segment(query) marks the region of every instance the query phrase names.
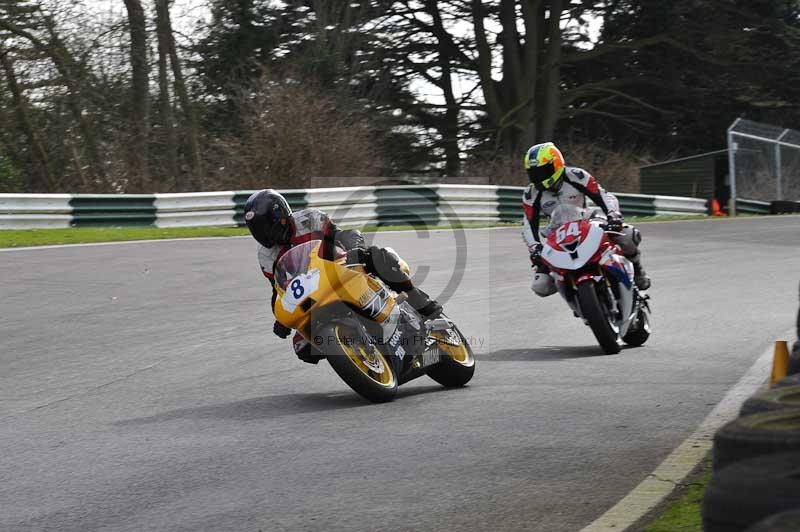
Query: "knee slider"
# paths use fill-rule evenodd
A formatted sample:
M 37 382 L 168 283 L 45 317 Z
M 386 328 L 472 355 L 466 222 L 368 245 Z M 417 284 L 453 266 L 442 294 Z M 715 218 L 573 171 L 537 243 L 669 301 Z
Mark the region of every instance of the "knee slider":
M 549 274 L 545 273 L 535 273 L 531 288 L 539 297 L 546 297 L 554 294 L 557 290 L 555 282 Z
M 639 245 L 642 239 L 642 236 L 640 231 L 636 227 L 632 227 L 632 231 L 631 238 L 634 244 L 637 246 Z

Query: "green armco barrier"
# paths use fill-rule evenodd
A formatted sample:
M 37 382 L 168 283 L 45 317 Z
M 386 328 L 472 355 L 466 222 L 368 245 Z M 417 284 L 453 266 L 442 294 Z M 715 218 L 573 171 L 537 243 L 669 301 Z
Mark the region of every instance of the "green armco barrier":
M 651 198 L 633 197 L 622 194 L 616 194 L 620 204 L 620 210 L 627 216 L 652 216 L 656 214 L 657 210 L 655 204 L 655 198 Z
M 522 217 L 522 196 L 524 189 L 523 187 L 498 187 L 496 191 L 497 208 L 498 216 L 501 222 L 519 222 Z
M 496 194 L 498 213 L 501 221 L 508 222 L 515 222 L 520 220 L 522 215 L 522 199 L 523 187 L 498 187 Z M 615 194 L 620 203 L 620 208 L 625 215 L 636 216 L 651 216 L 657 214 L 656 201 L 656 197 L 644 197 L 639 195 Z
M 736 209 L 737 213 L 748 214 L 771 214 L 771 206 L 770 202 L 743 199 L 737 198 L 736 201 Z
M 524 187 L 457 184 L 367 186 L 280 190 L 294 210 L 312 207 L 326 211 L 343 226 L 385 225 L 452 225 L 462 223 L 520 223 L 523 215 L 522 198 Z M 77 226 L 133 226 L 186 227 L 244 225 L 244 204 L 253 191 L 217 191 L 213 192 L 117 195 L 21 194 L 0 194 L 0 229 L 18 229 Z M 701 215 L 707 213 L 707 201 L 703 199 L 668 196 L 652 196 L 622 193 L 616 195 L 625 216 L 680 215 Z M 769 214 L 770 203 L 747 200 L 738 200 L 739 210 L 744 213 Z
M 375 209 L 376 217 L 375 221 L 377 226 L 402 224 L 415 225 L 435 225 L 440 222 L 441 214 L 439 206 L 440 202 L 439 196 L 435 189 L 422 186 L 415 186 L 407 188 L 398 187 L 382 188 L 375 188 L 374 193 L 377 201 Z
M 155 196 L 144 194 L 128 194 L 124 195 L 75 195 L 68 201 L 73 213 L 72 226 L 112 226 L 116 225 L 135 226 L 149 226 L 154 225 L 156 218 Z

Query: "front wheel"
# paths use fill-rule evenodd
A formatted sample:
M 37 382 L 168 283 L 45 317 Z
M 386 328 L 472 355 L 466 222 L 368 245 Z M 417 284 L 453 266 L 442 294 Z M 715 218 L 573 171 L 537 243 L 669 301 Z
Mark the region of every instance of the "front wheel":
M 331 366 L 344 382 L 360 395 L 375 403 L 392 401 L 396 394 L 398 385 L 398 378 L 390 358 L 383 355 L 377 346 L 373 346 L 373 351 L 371 355 L 359 338 L 352 330 L 345 326 L 337 324 L 324 327 L 316 334 L 325 340 L 322 350 Z
M 589 326 L 603 350 L 607 354 L 615 354 L 620 352 L 621 348 L 618 331 L 615 326 L 611 323 L 609 316 L 603 307 L 597 294 L 595 286 L 592 282 L 584 282 L 578 285 L 577 294 L 579 306 L 583 316 L 588 322 Z
M 473 352 L 468 342 L 458 329 L 454 328 L 450 331 L 437 331 L 431 332 L 430 336 L 435 339 L 441 356 L 439 363 L 427 370 L 428 376 L 438 383 L 449 388 L 461 387 L 472 379 L 475 369 L 475 360 Z

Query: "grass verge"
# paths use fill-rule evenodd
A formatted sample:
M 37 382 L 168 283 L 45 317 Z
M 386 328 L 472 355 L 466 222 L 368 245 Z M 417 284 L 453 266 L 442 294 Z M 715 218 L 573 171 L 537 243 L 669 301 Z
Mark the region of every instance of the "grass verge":
M 227 237 L 249 235 L 248 230 L 243 227 L 203 227 L 181 228 L 129 227 L 75 227 L 77 228 L 48 229 L 0 230 L 0 248 L 28 247 L 37 246 L 144 240 L 209 237 Z M 429 229 L 474 228 L 513 226 L 517 224 L 503 224 L 499 223 L 489 224 L 477 222 L 460 224 L 456 226 L 437 226 Z M 411 225 L 395 225 L 393 226 L 367 226 L 360 229 L 364 232 L 391 231 L 416 229 Z
M 51 229 L 0 230 L 0 248 L 28 247 L 37 246 L 144 240 L 208 237 L 226 237 L 248 235 L 247 229 L 242 227 L 203 227 L 181 228 L 131 227 L 76 227 L 78 228 Z M 714 218 L 707 216 L 647 216 L 645 217 L 630 217 L 626 220 L 635 223 L 711 219 L 718 220 L 727 218 Z M 515 227 L 518 223 L 496 223 L 466 222 L 455 226 L 441 226 L 431 227 L 430 230 L 441 229 L 462 228 L 467 229 L 497 227 Z M 411 230 L 419 227 L 408 225 L 394 225 L 392 226 L 367 226 L 360 229 L 365 232 Z
M 711 463 L 710 457 L 705 459 L 699 469 L 693 474 L 688 483 L 677 490 L 670 498 L 659 515 L 643 528 L 646 532 L 702 532 L 701 507 L 704 492 L 711 475 Z
M 152 227 L 81 227 L 77 228 L 55 229 L 0 230 L 0 247 L 4 248 L 105 242 L 140 240 L 225 236 L 236 236 L 248 234 L 246 228 L 216 227 L 183 228 L 163 229 Z

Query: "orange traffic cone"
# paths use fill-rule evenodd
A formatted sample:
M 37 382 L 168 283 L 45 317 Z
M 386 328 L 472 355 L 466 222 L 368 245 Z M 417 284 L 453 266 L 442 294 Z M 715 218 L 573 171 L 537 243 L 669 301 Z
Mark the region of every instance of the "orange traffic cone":
M 711 200 L 711 212 L 712 216 L 719 216 L 723 217 L 728 215 L 727 214 L 721 210 L 720 202 L 715 198 Z
M 788 370 L 788 361 L 789 357 L 787 341 L 780 340 L 775 342 L 772 371 L 770 382 L 771 388 L 777 382 L 787 376 Z

